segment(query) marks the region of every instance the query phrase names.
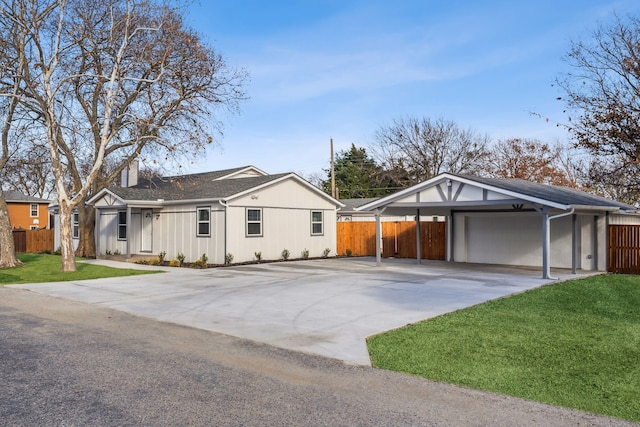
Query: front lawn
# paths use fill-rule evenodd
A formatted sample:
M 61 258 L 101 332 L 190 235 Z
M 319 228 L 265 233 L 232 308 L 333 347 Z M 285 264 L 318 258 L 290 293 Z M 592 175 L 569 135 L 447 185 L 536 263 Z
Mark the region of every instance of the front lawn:
M 64 273 L 61 270 L 61 257 L 53 255 L 24 253 L 17 256 L 25 265 L 7 269 L 0 269 L 0 285 L 28 283 L 81 280 L 136 275 L 154 273 L 158 271 L 151 271 L 132 269 L 122 269 L 77 262 L 77 271 Z
M 372 337 L 367 342 L 373 366 L 408 373 L 431 379 L 635 421 L 640 421 L 640 276 L 602 275 L 543 287 L 511 297 L 497 300 Z

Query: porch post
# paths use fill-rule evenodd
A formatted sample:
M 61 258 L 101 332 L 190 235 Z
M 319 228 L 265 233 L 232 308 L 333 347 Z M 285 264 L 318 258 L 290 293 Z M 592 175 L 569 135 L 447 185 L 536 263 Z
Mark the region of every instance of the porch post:
M 545 206 L 542 209 L 543 230 L 542 253 L 542 279 L 550 279 L 550 227 L 549 212 L 549 208 Z
M 416 246 L 417 254 L 416 256 L 418 264 L 421 264 L 421 235 L 420 214 L 420 209 L 417 209 L 416 220 Z
M 454 226 L 453 221 L 454 216 L 452 211 L 449 215 L 445 217 L 446 224 L 445 237 L 446 244 L 445 251 L 445 257 L 446 261 L 453 262 L 453 230 Z
M 572 218 L 572 274 L 577 274 L 577 261 L 578 263 L 577 256 L 577 215 L 573 213 Z
M 95 207 L 94 208 L 94 222 L 95 224 L 94 229 L 95 251 L 96 258 L 99 256 L 100 252 L 100 222 L 101 212 L 99 208 Z
M 381 266 L 381 255 L 382 247 L 381 243 L 382 235 L 381 218 L 381 214 L 380 209 L 375 209 L 376 229 L 376 266 Z
M 126 247 L 126 257 L 127 259 L 131 258 L 131 251 L 130 244 L 131 232 L 132 228 L 131 225 L 131 221 L 132 215 L 130 206 L 127 206 L 126 213 Z
M 593 252 L 592 259 L 594 260 L 593 265 L 594 271 L 598 271 L 600 267 L 599 258 L 599 252 L 598 247 L 599 249 L 598 228 L 598 215 L 593 216 Z

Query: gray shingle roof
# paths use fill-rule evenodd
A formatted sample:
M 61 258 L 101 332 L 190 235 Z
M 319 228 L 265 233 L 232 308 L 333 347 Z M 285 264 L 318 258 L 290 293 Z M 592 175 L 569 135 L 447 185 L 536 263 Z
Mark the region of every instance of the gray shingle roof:
M 341 207 L 339 211 L 344 212 L 355 211 L 356 208 L 372 202 L 379 199 L 377 198 L 354 198 L 352 199 L 340 199 L 339 201 L 345 205 L 342 209 Z
M 49 203 L 52 201 L 45 199 L 39 198 L 26 195 L 18 191 L 10 190 L 4 192 L 4 197 L 7 202 L 19 202 L 40 203 Z
M 635 210 L 636 208 L 627 204 L 611 200 L 589 193 L 572 188 L 541 184 L 519 179 L 487 178 L 472 176 L 450 174 L 479 183 L 549 201 L 565 205 L 582 206 L 614 207 L 626 210 Z
M 250 177 L 221 179 L 220 178 L 245 168 L 236 168 L 226 170 L 168 177 L 158 177 L 151 179 L 141 179 L 138 185 L 126 188 L 120 187 L 110 187 L 109 190 L 124 200 L 130 200 L 149 201 L 163 199 L 168 201 L 177 200 L 223 199 L 253 188 L 276 180 L 290 173 Z

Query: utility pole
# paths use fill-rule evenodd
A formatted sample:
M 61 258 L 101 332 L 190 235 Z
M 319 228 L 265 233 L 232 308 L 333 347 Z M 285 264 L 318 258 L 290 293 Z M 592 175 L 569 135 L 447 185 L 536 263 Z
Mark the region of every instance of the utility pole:
M 334 155 L 333 140 L 331 137 L 330 140 L 331 162 L 331 194 L 334 199 L 337 199 L 336 195 L 335 176 L 335 170 Z

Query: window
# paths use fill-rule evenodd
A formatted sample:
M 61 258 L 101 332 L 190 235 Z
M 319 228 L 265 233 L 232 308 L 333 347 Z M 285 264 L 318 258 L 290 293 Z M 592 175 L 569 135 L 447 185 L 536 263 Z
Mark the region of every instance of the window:
M 311 235 L 323 235 L 323 212 L 321 211 L 312 211 L 311 214 Z
M 79 213 L 73 211 L 72 216 L 72 236 L 75 240 L 79 238 Z
M 202 237 L 206 237 L 210 236 L 210 207 L 197 207 L 197 236 Z
M 118 240 L 126 240 L 127 238 L 127 212 L 125 211 L 118 211 Z
M 246 216 L 247 219 L 246 224 L 246 236 L 262 236 L 262 209 L 246 209 Z
M 33 217 L 38 217 L 38 213 L 39 205 L 37 204 L 30 204 L 30 216 Z

